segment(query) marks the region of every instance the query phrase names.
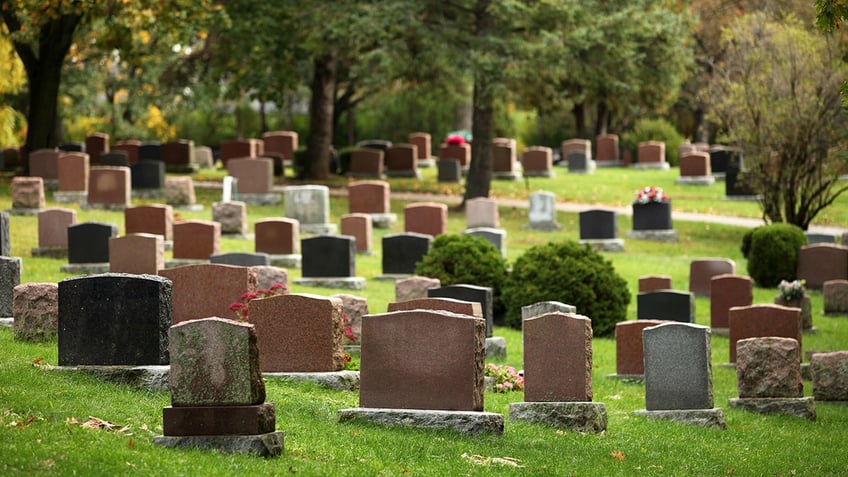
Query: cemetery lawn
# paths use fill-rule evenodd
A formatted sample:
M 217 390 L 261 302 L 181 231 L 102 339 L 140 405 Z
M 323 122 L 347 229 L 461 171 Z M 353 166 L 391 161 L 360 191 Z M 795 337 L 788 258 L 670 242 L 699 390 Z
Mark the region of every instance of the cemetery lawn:
M 13 341 L 11 329 L 0 327 L 0 475 L 414 475 L 730 475 L 845 475 L 843 448 L 848 441 L 848 406 L 817 402 L 817 422 L 782 416 L 765 416 L 727 407 L 728 398 L 737 397 L 735 371 L 721 365 L 729 360 L 728 337 L 712 336 L 715 406 L 723 408 L 729 428 L 724 431 L 646 419 L 631 414 L 644 406 L 644 385 L 605 377 L 615 372 L 615 344 L 612 338 L 593 339 L 593 399 L 606 405 L 609 426 L 604 434 L 583 434 L 508 420 L 508 403 L 523 400 L 522 393 L 485 394 L 485 410 L 506 415 L 504 435 L 470 438 L 454 433 L 380 427 L 359 422 L 337 424 L 336 410 L 358 406 L 358 393 L 323 389 L 313 384 L 266 379 L 267 401 L 277 404 L 277 429 L 285 432 L 285 456 L 273 460 L 201 451 L 172 450 L 152 446 L 152 437 L 162 433 L 162 408 L 170 404 L 169 393 L 148 391 L 105 382 L 77 372 L 50 369 L 57 364 L 57 343 L 33 344 Z M 675 290 L 688 290 L 688 264 L 695 258 L 724 257 L 736 260 L 738 274 L 747 274 L 739 246 L 744 228 L 712 224 L 675 221 L 681 241 L 671 244 L 626 239 L 626 253 L 604 254 L 627 281 L 632 297 L 627 319 L 634 319 L 638 276 L 649 274 L 671 274 Z M 557 168 L 562 193 L 541 179 L 531 179 L 531 188 L 557 191 L 558 200 L 625 206 L 640 186 L 674 184 L 674 172 L 601 170 L 594 176 L 575 176 Z M 58 271 L 64 260 L 30 257 L 37 240 L 36 217 L 11 217 L 12 255 L 24 258 L 22 282 L 57 282 L 71 276 Z M 552 240 L 578 239 L 577 214 L 559 213 L 557 220 L 565 228 L 559 233 L 528 232 L 520 228 L 528 221 L 525 208 L 501 207 L 501 223 L 508 231 L 508 261 L 513 262 L 526 248 Z M 352 293 L 367 297 L 371 313 L 383 312 L 394 296 L 394 284 L 373 279 L 381 273 L 380 246 L 382 236 L 402 230 L 398 223 L 390 231 L 374 229 L 374 256 L 357 256 L 357 274 L 368 279 L 366 290 Z M 803 350 L 845 350 L 848 343 L 848 318 L 824 317 L 821 292 L 810 292 L 816 333 L 803 335 Z M 717 214 L 758 217 L 756 204 L 721 201 L 720 184 L 709 188 L 692 187 L 678 193 L 669 186 L 676 210 L 704 210 L 699 201 L 712 202 Z M 494 334 L 507 339 L 508 358 L 503 363 L 522 368 L 521 332 L 497 326 Z M 78 210 L 78 222 L 99 221 L 116 224 L 123 234 L 123 215 L 119 212 Z M 182 218 L 211 218 L 211 202 L 220 198 L 220 191 L 197 188 L 198 201 L 206 205 L 204 212 L 178 212 Z M 496 196 L 526 197 L 524 183 L 492 182 Z M 283 215 L 283 206 L 248 207 L 250 227 L 261 218 Z M 838 219 L 820 224 L 848 225 L 845 197 L 827 212 Z M 222 239 L 221 251 L 253 251 L 253 241 Z M 699 297 L 696 302 L 696 322 L 709 325 L 709 301 Z M 466 224 L 463 213 L 449 211 L 449 233 L 460 233 Z M 9 176 L 0 179 L 0 209 L 10 208 Z M 331 214 L 334 223 L 348 210 L 344 198 L 332 197 Z M 770 303 L 777 290 L 754 288 L 754 303 Z M 291 286 L 292 291 L 328 295 L 351 291 Z M 621 216 L 619 226 L 620 236 L 630 229 L 630 217 Z M 392 208 L 402 219 L 403 202 L 392 200 Z M 300 270 L 289 268 L 289 280 L 300 277 Z M 812 395 L 810 381 L 804 381 L 804 395 Z M 48 207 L 79 207 L 53 203 L 48 193 Z M 401 180 L 392 181 L 393 192 L 401 189 Z M 439 188 L 424 180 L 422 188 Z M 701 198 L 686 198 L 688 194 L 706 194 Z

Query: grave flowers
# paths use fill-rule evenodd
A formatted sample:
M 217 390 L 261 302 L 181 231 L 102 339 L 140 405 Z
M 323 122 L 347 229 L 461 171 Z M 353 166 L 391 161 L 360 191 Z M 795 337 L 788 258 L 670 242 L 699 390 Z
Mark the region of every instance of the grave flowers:
M 249 307 L 249 302 L 254 299 L 286 294 L 288 291 L 288 287 L 282 283 L 276 282 L 268 289 L 261 289 L 254 292 L 245 292 L 240 297 L 240 301 L 231 304 L 229 310 L 235 312 L 238 321 L 248 321 Z
M 811 302 L 810 297 L 805 295 L 805 280 L 798 280 L 790 281 L 782 280 L 778 286 L 779 295 L 774 298 L 774 303 L 783 306 L 801 308 L 801 321 L 802 329 L 807 330 L 812 329 L 812 323 Z
M 635 198 L 632 204 L 646 204 L 654 202 L 659 203 L 665 203 L 670 202 L 669 198 L 663 191 L 662 187 L 646 186 L 637 193 Z
M 446 144 L 454 146 L 460 146 L 465 145 L 466 141 L 464 137 L 458 134 L 455 134 L 447 136 L 446 140 Z
M 523 390 L 524 384 L 524 379 L 513 367 L 506 365 L 500 366 L 492 363 L 488 363 L 485 368 L 485 376 L 493 377 L 495 382 L 494 387 L 495 392 L 502 393 L 513 391 L 518 391 Z
M 668 230 L 672 229 L 671 208 L 671 200 L 663 191 L 660 187 L 648 186 L 641 189 L 636 195 L 632 203 L 633 211 L 633 230 Z

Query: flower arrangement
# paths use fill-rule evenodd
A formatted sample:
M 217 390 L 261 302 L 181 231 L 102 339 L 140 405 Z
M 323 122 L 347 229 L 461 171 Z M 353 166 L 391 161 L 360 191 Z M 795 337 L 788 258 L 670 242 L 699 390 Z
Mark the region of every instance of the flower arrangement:
M 495 378 L 495 391 L 499 393 L 505 393 L 511 391 L 518 391 L 523 390 L 524 384 L 524 379 L 513 367 L 506 365 L 501 366 L 490 363 L 485 366 L 485 376 L 490 376 Z
M 786 301 L 789 301 L 802 298 L 805 296 L 805 280 L 795 280 L 790 282 L 782 279 L 778 286 L 781 298 Z
M 463 136 L 456 134 L 455 134 L 447 136 L 445 143 L 449 145 L 453 145 L 460 146 L 465 144 L 466 142 L 465 138 Z
M 662 203 L 669 202 L 669 198 L 663 191 L 662 187 L 646 186 L 637 193 L 633 202 L 635 204 L 645 204 L 653 202 Z
M 235 313 L 238 320 L 243 321 L 247 321 L 249 312 L 249 302 L 254 299 L 286 294 L 288 291 L 288 287 L 282 283 L 276 282 L 268 289 L 261 289 L 254 292 L 245 292 L 240 297 L 240 301 L 230 305 L 229 309 Z

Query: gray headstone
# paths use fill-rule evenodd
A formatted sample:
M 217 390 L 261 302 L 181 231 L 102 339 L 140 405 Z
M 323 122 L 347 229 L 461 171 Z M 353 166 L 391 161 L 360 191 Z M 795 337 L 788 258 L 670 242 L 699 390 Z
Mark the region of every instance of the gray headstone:
M 302 278 L 351 277 L 355 277 L 355 239 L 350 236 L 320 235 L 301 239 L 302 265 Z
M 118 236 L 118 227 L 112 224 L 93 222 L 86 222 L 68 226 L 68 262 L 72 264 L 93 263 L 109 263 L 109 238 Z
M 131 185 L 133 189 L 163 189 L 165 186 L 165 163 L 155 160 L 142 160 L 131 167 Z
M 808 245 L 812 244 L 821 243 L 836 243 L 836 236 L 827 234 L 823 234 L 806 232 L 805 233 Z
M 285 217 L 299 220 L 301 231 L 309 231 L 310 226 L 322 226 L 330 222 L 329 199 L 329 187 L 321 185 L 306 185 L 302 186 L 289 186 L 284 189 L 285 202 L 284 206 L 285 212 Z
M 107 273 L 66 279 L 58 283 L 59 297 L 59 331 L 58 340 L 59 364 L 64 366 L 83 365 L 163 365 L 169 363 L 168 344 L 168 330 L 172 321 L 172 282 L 166 278 L 152 275 L 139 275 Z
M 0 256 L 0 317 L 13 317 L 13 305 L 14 288 L 20 284 L 21 269 L 22 265 L 21 258 L 15 257 Z
M 556 222 L 556 199 L 554 193 L 546 191 L 539 191 L 529 194 L 529 204 L 528 215 L 529 221 L 528 228 L 540 230 L 556 230 L 561 227 Z
M 270 266 L 270 255 L 266 253 L 255 253 L 232 252 L 228 253 L 212 254 L 209 259 L 210 263 L 252 267 L 253 266 Z
M 710 328 L 701 325 L 678 323 L 666 323 L 643 329 L 643 346 L 645 369 L 645 385 L 646 407 L 647 411 L 710 409 L 714 406 L 711 367 Z
M 453 285 L 445 286 L 428 290 L 428 297 L 433 297 L 450 298 L 465 301 L 480 303 L 486 324 L 486 337 L 491 337 L 493 330 L 493 288 L 464 284 Z
M 11 256 L 10 231 L 10 214 L 6 211 L 0 211 L 0 255 L 5 256 Z
M 382 273 L 386 275 L 393 274 L 407 274 L 411 275 L 415 274 L 415 265 L 429 251 L 433 236 L 411 232 L 407 233 L 395 234 L 384 236 L 382 240 Z
M 462 178 L 462 173 L 460 161 L 456 159 L 439 159 L 437 162 L 437 172 L 438 182 L 447 183 L 460 183 Z
M 568 167 L 569 171 L 576 171 L 580 172 L 588 170 L 588 164 L 587 158 L 585 153 L 581 152 L 570 152 L 567 156 L 568 163 Z
M 506 245 L 506 239 L 507 233 L 505 229 L 486 227 L 477 227 L 475 228 L 470 228 L 465 230 L 464 233 L 474 236 L 483 238 L 494 246 L 501 254 L 505 258 L 507 254 Z
M 521 309 L 522 320 L 551 313 L 567 313 L 576 314 L 577 311 L 575 306 L 556 301 L 545 301 L 523 306 Z
M 618 235 L 618 224 L 616 212 L 605 210 L 594 209 L 585 211 L 579 213 L 580 237 L 581 240 L 611 239 L 616 239 Z
M 695 299 L 693 294 L 689 292 L 670 290 L 659 290 L 661 291 L 644 292 L 637 294 L 637 319 L 650 319 L 681 322 L 684 323 L 694 323 L 695 319 Z

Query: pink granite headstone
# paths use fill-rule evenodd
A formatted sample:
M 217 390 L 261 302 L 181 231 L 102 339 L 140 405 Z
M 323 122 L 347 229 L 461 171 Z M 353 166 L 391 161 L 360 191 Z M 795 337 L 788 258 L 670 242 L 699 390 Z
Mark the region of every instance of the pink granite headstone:
M 707 259 L 698 259 L 690 262 L 689 285 L 689 291 L 698 296 L 710 297 L 711 278 L 718 275 L 735 273 L 735 263 L 733 260 L 721 258 L 709 258 Z
M 158 271 L 164 269 L 164 242 L 162 236 L 144 233 L 135 233 L 117 237 L 110 237 L 109 242 L 109 270 L 113 273 L 147 274 L 156 275 Z
M 68 226 L 77 223 L 77 219 L 76 210 L 72 209 L 56 208 L 41 210 L 38 215 L 38 246 L 42 248 L 67 248 L 68 244 L 67 231 Z
M 90 168 L 90 181 L 87 201 L 89 205 L 93 205 L 97 204 L 111 206 L 121 206 L 126 207 L 131 204 L 131 196 L 130 171 L 128 167 L 114 166 L 95 166 Z
M 341 217 L 341 234 L 355 237 L 356 253 L 370 253 L 372 249 L 372 219 L 370 215 L 361 213 L 355 213 L 351 214 L 347 214 Z
M 12 179 L 12 209 L 40 209 L 45 207 L 45 198 L 43 177 L 29 177 L 17 176 Z
M 811 245 L 802 246 L 798 253 L 797 278 L 805 280 L 808 288 L 821 290 L 825 281 L 830 280 L 848 280 L 848 247 L 829 243 L 819 243 Z
M 72 152 L 62 153 L 59 158 L 58 163 L 58 190 L 61 192 L 73 192 L 88 191 L 90 174 L 89 157 L 87 153 Z
M 255 291 L 257 280 L 255 271 L 249 267 L 245 267 L 217 264 L 196 264 L 161 270 L 157 274 L 171 280 L 173 284 L 172 295 L 173 323 L 213 316 L 236 318 L 235 312 L 230 309 L 231 304 L 241 302 L 242 294 Z
M 220 253 L 221 224 L 217 222 L 204 220 L 189 220 L 173 224 L 173 243 L 172 254 L 174 259 L 193 259 L 208 260 L 211 255 Z
M 769 304 L 758 304 L 749 306 L 729 308 L 730 363 L 735 363 L 737 355 L 736 343 L 743 339 L 761 337 L 779 337 L 795 339 L 801 346 L 802 340 L 800 312 L 800 308 L 792 308 Z
M 737 387 L 740 398 L 795 398 L 803 396 L 803 387 L 800 364 L 801 360 L 799 343 L 795 340 L 790 338 L 768 337 L 741 339 L 736 343 L 737 351 L 736 365 L 737 377 Z
M 162 236 L 164 241 L 171 241 L 173 238 L 173 210 L 170 205 L 154 204 L 126 208 L 124 212 L 124 228 L 126 234 L 143 233 L 155 234 Z
M 287 255 L 299 253 L 300 244 L 299 229 L 299 223 L 296 219 L 282 218 L 269 218 L 257 221 L 254 225 L 255 239 L 255 252 L 267 253 L 273 255 Z
M 348 184 L 348 204 L 350 213 L 386 214 L 390 212 L 390 187 L 387 181 L 358 181 Z
M 619 139 L 618 135 L 613 134 L 597 135 L 595 139 L 596 159 L 597 162 L 613 162 L 619 160 Z
M 638 282 L 638 289 L 639 293 L 663 290 L 668 290 L 672 289 L 672 277 L 665 275 L 648 275 L 639 277 Z
M 267 194 L 272 191 L 273 183 L 273 160 L 266 158 L 232 158 L 227 163 L 227 169 L 230 175 L 238 179 L 238 192 L 241 194 Z
M 58 285 L 54 283 L 26 283 L 15 286 L 13 290 L 12 306 L 13 322 L 13 332 L 15 340 L 30 341 L 47 341 L 57 336 L 58 330 Z
M 554 312 L 523 320 L 524 348 L 524 369 L 525 387 L 524 398 L 525 402 L 561 402 L 576 401 L 581 402 L 592 401 L 592 336 L 591 319 L 581 315 Z
M 710 324 L 711 328 L 729 328 L 729 310 L 733 307 L 741 307 L 748 306 L 753 304 L 753 283 L 751 277 L 729 274 L 720 274 L 712 277 L 710 283 Z
M 407 278 L 402 279 L 395 281 L 395 302 L 401 302 L 423 298 L 427 298 L 428 294 L 427 290 L 441 287 L 441 283 L 439 279 L 420 276 L 412 276 Z
M 409 203 L 404 209 L 404 231 L 420 233 L 435 236 L 446 233 L 447 229 L 447 205 L 441 203 L 429 202 Z
M 642 329 L 664 323 L 660 320 L 641 319 L 643 320 L 627 321 L 617 323 L 615 329 L 616 357 L 616 373 L 620 376 L 644 376 L 644 362 Z

